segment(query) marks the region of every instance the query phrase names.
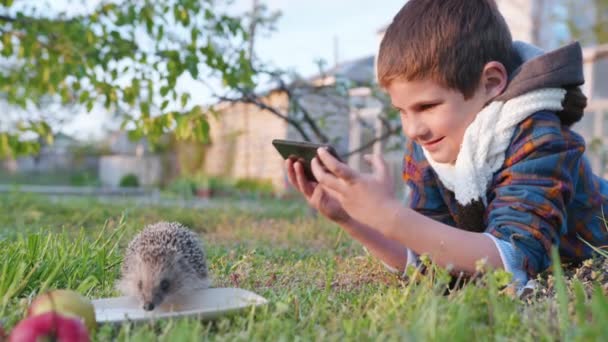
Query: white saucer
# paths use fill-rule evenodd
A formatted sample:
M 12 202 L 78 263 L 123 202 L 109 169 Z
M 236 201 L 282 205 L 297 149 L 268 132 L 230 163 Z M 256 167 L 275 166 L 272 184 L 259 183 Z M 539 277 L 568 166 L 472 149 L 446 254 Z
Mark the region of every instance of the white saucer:
M 169 310 L 160 308 L 151 312 L 143 310 L 140 304 L 134 299 L 130 297 L 121 297 L 97 299 L 92 301 L 95 309 L 97 323 L 118 323 L 126 321 L 137 322 L 167 318 L 172 318 L 192 316 L 205 320 L 215 318 L 256 306 L 266 305 L 267 301 L 266 299 L 252 292 L 237 288 L 210 288 L 197 292 L 193 297 L 189 298 L 187 303 L 179 306 L 178 310 Z

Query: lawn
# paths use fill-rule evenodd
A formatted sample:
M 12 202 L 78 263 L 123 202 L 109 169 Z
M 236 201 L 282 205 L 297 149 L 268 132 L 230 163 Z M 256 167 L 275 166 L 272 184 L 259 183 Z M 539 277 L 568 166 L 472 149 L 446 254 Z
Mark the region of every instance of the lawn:
M 139 341 L 224 340 L 468 340 L 602 340 L 608 336 L 607 262 L 599 260 L 580 269 L 567 271 L 568 276 L 548 277 L 543 278 L 541 287 L 527 299 L 517 299 L 502 289 L 506 273 L 490 273 L 456 291 L 446 292 L 447 274 L 438 270 L 422 276 L 413 272 L 407 280 L 390 273 L 331 222 L 311 216 L 300 201 L 261 200 L 253 206 L 225 204 L 206 209 L 188 209 L 165 207 L 122 206 L 97 202 L 93 199 L 49 200 L 44 197 L 4 193 L 0 199 L 0 316 L 6 329 L 10 330 L 23 315 L 29 300 L 39 292 L 53 288 L 71 288 L 91 298 L 115 296 L 114 283 L 117 277 L 125 245 L 134 234 L 146 224 L 162 220 L 180 221 L 202 235 L 209 257 L 215 286 L 245 288 L 266 297 L 270 304 L 262 309 L 209 322 L 185 319 L 138 325 L 101 326 L 94 336 L 95 340 Z

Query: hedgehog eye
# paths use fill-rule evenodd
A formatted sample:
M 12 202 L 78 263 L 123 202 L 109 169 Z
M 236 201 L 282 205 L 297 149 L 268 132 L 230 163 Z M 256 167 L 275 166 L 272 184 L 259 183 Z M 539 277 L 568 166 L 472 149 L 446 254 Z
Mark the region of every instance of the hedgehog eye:
M 143 284 L 141 280 L 139 280 L 137 285 L 139 290 L 142 290 L 143 286 Z
M 162 291 L 166 291 L 168 290 L 170 285 L 169 280 L 165 279 L 163 279 L 160 284 L 160 287 Z

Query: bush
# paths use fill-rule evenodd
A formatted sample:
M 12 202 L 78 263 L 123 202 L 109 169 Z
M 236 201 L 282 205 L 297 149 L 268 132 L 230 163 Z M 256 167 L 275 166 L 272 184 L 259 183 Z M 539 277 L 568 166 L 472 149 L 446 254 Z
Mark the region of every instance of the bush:
M 202 194 L 207 194 L 206 196 L 218 197 L 229 196 L 272 196 L 274 193 L 274 188 L 270 180 L 265 180 L 245 178 L 234 181 L 224 177 L 199 174 L 194 176 L 186 176 L 180 177 L 172 181 L 166 188 L 169 192 L 188 199 L 194 195 L 202 196 Z
M 127 174 L 121 178 L 119 185 L 121 187 L 139 187 L 139 180 L 137 176 L 133 174 Z
M 197 186 L 195 181 L 190 178 L 177 178 L 170 183 L 167 188 L 168 192 L 174 193 L 182 197 L 190 198 L 194 195 Z
M 96 175 L 95 176 L 92 172 L 88 172 L 84 171 L 82 172 L 78 172 L 71 175 L 69 181 L 70 185 L 75 186 L 98 186 L 100 183 Z
M 225 178 L 219 177 L 209 177 L 208 181 L 208 185 L 211 190 L 216 194 L 221 196 L 225 196 L 234 195 L 235 191 L 234 190 L 234 186 L 231 180 Z
M 274 194 L 274 187 L 271 181 L 263 179 L 244 178 L 236 181 L 234 187 L 241 192 L 245 194 L 250 194 L 266 196 L 270 196 Z

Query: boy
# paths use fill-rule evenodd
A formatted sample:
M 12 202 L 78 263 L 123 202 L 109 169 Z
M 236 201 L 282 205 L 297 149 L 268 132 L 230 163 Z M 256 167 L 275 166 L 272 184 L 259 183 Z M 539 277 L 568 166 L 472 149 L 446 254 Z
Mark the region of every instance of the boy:
M 389 174 L 381 157 L 368 158 L 374 169 L 373 174 L 361 174 L 335 159 L 321 148 L 311 167 L 319 183 L 306 181 L 301 163 L 286 161 L 289 180 L 320 213 L 338 224 L 388 266 L 402 270 L 409 264 L 416 264 L 417 255 L 428 254 L 436 264 L 467 274 L 473 274 L 478 260 L 484 259 L 491 267 L 507 269 L 520 288 L 532 277 L 551 266 L 551 246 L 558 246 L 562 262 L 577 262 L 592 256 L 593 252 L 580 238 L 596 246 L 608 246 L 608 233 L 600 217 L 608 202 L 608 183 L 593 174 L 584 155 L 585 141 L 569 127 L 582 117 L 586 99 L 578 87 L 583 83 L 581 50 L 579 44 L 572 44 L 547 54 L 529 45 L 513 43 L 506 23 L 492 0 L 410 0 L 398 13 L 387 30 L 380 47 L 377 66 L 379 83 L 388 93 L 394 106 L 400 111 L 403 130 L 408 139 L 404 160 L 403 178 L 411 190 L 410 208 L 404 208 L 394 196 Z

